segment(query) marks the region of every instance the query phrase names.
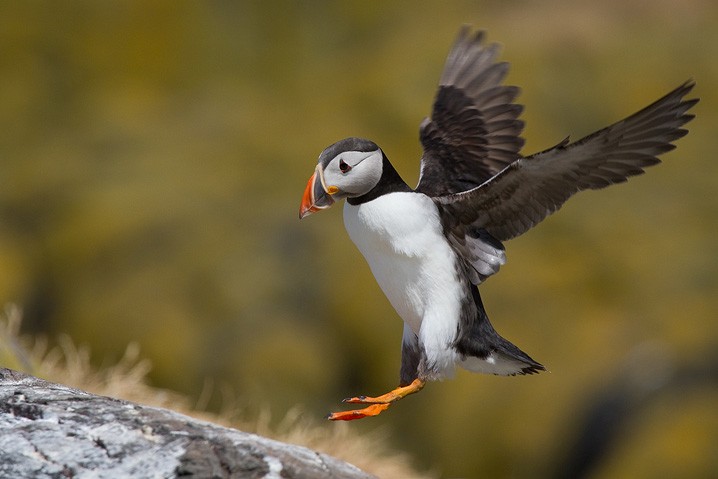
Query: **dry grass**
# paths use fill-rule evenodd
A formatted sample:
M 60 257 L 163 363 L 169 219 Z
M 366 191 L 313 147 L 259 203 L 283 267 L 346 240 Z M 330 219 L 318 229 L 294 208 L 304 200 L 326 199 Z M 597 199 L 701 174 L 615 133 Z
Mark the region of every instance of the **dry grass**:
M 175 392 L 153 387 L 147 384 L 147 375 L 151 368 L 150 361 L 141 357 L 139 347 L 135 342 L 128 345 L 122 358 L 115 364 L 99 369 L 92 366 L 89 348 L 76 346 L 70 337 L 62 335 L 57 338 L 57 346 L 50 347 L 47 338 L 22 337 L 19 332 L 23 314 L 16 305 L 8 305 L 0 319 L 0 365 L 42 378 L 100 395 L 118 398 L 151 406 L 167 408 L 190 416 L 320 451 L 351 463 L 381 478 L 428 478 L 436 476 L 414 470 L 408 454 L 392 451 L 385 436 L 380 432 L 359 436 L 346 424 L 322 425 L 303 417 L 299 410 L 290 411 L 276 427 L 270 426 L 270 411 L 266 411 L 255 421 L 240 420 L 242 413 L 234 404 L 231 391 L 221 391 L 228 405 L 222 413 L 215 414 L 202 410 L 202 397 L 193 405 L 187 397 Z M 208 396 L 212 388 L 211 384 L 206 387 Z

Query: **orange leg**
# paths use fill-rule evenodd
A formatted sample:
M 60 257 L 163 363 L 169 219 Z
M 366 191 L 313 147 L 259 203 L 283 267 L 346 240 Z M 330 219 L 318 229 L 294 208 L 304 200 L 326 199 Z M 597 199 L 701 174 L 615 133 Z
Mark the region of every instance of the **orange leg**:
M 411 394 L 419 392 L 425 386 L 425 381 L 416 378 L 412 383 L 406 386 L 399 387 L 387 393 L 377 397 L 373 397 L 361 396 L 344 399 L 342 402 L 364 404 L 369 404 L 368 408 L 332 413 L 326 417 L 330 420 L 353 420 L 371 416 L 375 416 L 388 409 L 391 404 Z

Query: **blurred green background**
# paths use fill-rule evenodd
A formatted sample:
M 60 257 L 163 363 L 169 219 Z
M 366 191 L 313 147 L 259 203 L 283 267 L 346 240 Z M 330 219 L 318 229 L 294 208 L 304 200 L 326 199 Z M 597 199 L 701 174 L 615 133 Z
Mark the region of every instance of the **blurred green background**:
M 534 2 L 466 1 L 429 2 L 365 0 L 361 2 L 306 1 L 172 2 L 3 2 L 0 6 L 0 301 L 21 305 L 26 333 L 54 335 L 63 331 L 107 361 L 119 359 L 128 343 L 136 340 L 153 364 L 152 383 L 198 398 L 209 380 L 215 385 L 209 408 L 223 408 L 220 390 L 229 389 L 249 417 L 268 408 L 277 419 L 296 406 L 313 418 L 342 407 L 338 401 L 347 395 L 383 393 L 398 381 L 401 324 L 343 229 L 340 207 L 298 222 L 301 194 L 322 148 L 345 136 L 363 136 L 377 141 L 410 185 L 418 179 L 418 124 L 429 112 L 445 56 L 461 24 L 488 29 L 490 40 L 504 44 L 503 59 L 513 63 L 508 82 L 523 87 L 526 154 L 551 146 L 569 134 L 576 139 L 640 109 L 689 78 L 698 81 L 693 96 L 702 97 L 688 135 L 646 175 L 605 191 L 582 193 L 529 234 L 507 243 L 508 264 L 481 288 L 495 328 L 552 371 L 533 377 L 499 378 L 459 372 L 454 380 L 433 384 L 379 418 L 351 424 L 357 435 L 382 428 L 396 448 L 413 454 L 416 466 L 444 477 L 578 477 L 570 462 L 581 457 L 582 436 L 589 455 L 604 452 L 589 469 L 591 477 L 713 477 L 718 469 L 718 381 L 715 367 L 718 338 L 717 186 L 718 3 L 698 0 Z

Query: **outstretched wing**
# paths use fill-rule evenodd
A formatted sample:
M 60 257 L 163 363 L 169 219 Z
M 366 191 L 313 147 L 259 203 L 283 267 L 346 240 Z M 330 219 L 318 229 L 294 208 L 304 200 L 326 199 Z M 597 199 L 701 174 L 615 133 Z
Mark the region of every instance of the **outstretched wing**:
M 421 162 L 421 174 L 416 190 L 433 197 L 466 191 L 480 185 L 517 159 L 524 142 L 520 136 L 524 123 L 518 119 L 523 107 L 513 103 L 519 92 L 517 87 L 500 85 L 508 70 L 508 63 L 495 61 L 500 47 L 496 44 L 483 45 L 483 31 L 471 34 L 468 27 L 463 27 L 448 56 L 433 107 L 432 116 L 423 121 L 420 128 L 420 137 L 424 150 Z
M 687 132 L 682 126 L 695 116 L 686 112 L 697 103 L 698 99 L 683 100 L 694 86 L 694 81 L 688 81 L 651 105 L 623 120 L 573 143 L 564 142 L 550 149 L 526 158 L 518 159 L 482 185 L 467 192 L 433 198 L 439 208 L 445 229 L 455 245 L 471 245 L 478 231 L 484 231 L 497 240 L 502 241 L 520 235 L 560 208 L 570 196 L 583 189 L 600 189 L 612 184 L 626 181 L 628 177 L 643 173 L 643 168 L 659 163 L 657 156 L 675 148 L 672 142 L 684 136 Z M 466 246 L 459 250 L 470 265 L 475 260 Z

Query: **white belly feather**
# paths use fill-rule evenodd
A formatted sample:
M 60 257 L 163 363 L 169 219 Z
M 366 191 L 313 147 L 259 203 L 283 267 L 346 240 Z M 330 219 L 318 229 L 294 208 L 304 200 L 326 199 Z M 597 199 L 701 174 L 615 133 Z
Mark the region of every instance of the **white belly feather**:
M 344 209 L 344 221 L 348 234 L 366 259 L 379 285 L 399 315 L 417 336 L 425 351 L 428 360 L 433 363 L 438 371 L 450 374 L 457 359 L 457 354 L 450 345 L 456 337 L 462 297 L 465 293 L 455 267 L 456 256 L 443 234 L 438 212 L 432 200 L 423 194 L 403 192 L 388 194 L 366 203 L 356 206 L 346 203 Z

